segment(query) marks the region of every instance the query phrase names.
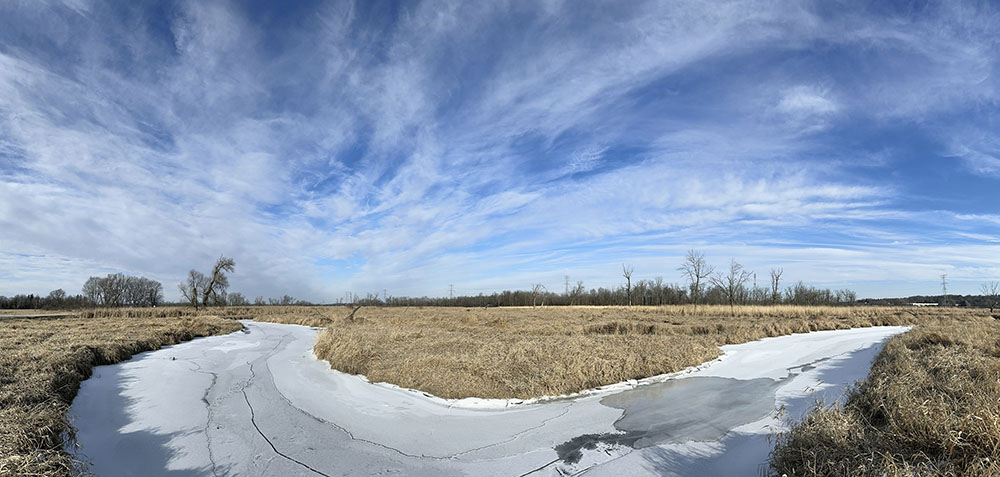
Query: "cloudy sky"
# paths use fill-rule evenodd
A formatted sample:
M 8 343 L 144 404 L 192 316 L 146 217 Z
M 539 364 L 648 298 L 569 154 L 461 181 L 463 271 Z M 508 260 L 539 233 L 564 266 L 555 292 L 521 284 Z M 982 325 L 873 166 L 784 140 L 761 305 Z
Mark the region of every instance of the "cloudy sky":
M 975 293 L 980 283 L 1000 276 L 1000 10 L 970 2 L 715 2 L 705 1 L 347 2 L 207 1 L 125 2 L 13 0 L 0 3 L 0 294 L 78 291 L 86 277 L 120 271 L 164 281 L 168 300 L 189 268 L 207 269 L 222 252 L 237 259 L 231 288 L 251 297 L 288 295 L 323 302 L 335 301 L 347 292 L 437 296 L 511 289 L 539 283 L 561 292 L 565 275 L 590 287 L 619 285 L 621 263 L 634 265 L 636 277 L 681 282 L 677 268 L 686 249 L 699 249 L 720 268 L 733 257 L 763 277 L 771 267 L 783 267 L 786 279 L 857 291 L 861 297 L 940 293 L 940 274 L 947 274 L 952 292 Z

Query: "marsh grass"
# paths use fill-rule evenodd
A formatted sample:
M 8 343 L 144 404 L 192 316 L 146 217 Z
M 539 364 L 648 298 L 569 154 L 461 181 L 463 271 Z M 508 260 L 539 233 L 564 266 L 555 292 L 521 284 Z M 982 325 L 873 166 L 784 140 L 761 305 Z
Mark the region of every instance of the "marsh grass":
M 994 319 L 972 321 L 927 323 L 908 333 L 890 339 L 874 362 L 867 379 L 851 391 L 842 407 L 818 407 L 778 437 L 771 459 L 772 468 L 776 475 L 821 476 L 855 475 L 860 476 L 995 476 L 1000 475 L 1000 324 Z
M 947 309 L 913 311 L 908 308 L 844 307 L 740 307 L 734 317 L 727 306 L 701 306 L 696 315 L 692 307 L 668 307 L 432 308 L 362 308 L 352 320 L 334 316 L 316 342 L 315 355 L 330 362 L 333 369 L 366 376 L 372 382 L 386 382 L 448 398 L 528 398 L 572 393 L 609 384 L 682 370 L 720 356 L 719 346 L 802 332 L 882 325 L 895 325 L 984 319 L 986 311 Z
M 119 362 L 127 359 L 134 354 L 198 337 L 233 332 L 242 327 L 234 320 L 194 313 L 187 309 L 167 309 L 83 311 L 88 317 L 44 318 L 25 319 L 0 317 L 0 476 L 69 475 L 82 467 L 63 451 L 63 439 L 74 431 L 66 419 L 66 413 L 79 388 L 80 382 L 89 377 L 94 366 Z
M 962 469 L 980 469 L 984 476 L 997 469 L 978 457 L 989 448 L 996 452 L 997 401 L 995 361 L 999 355 L 994 320 L 980 310 L 843 307 L 741 307 L 733 317 L 726 306 L 701 306 L 696 314 L 691 307 L 407 308 L 361 308 L 350 320 L 350 307 L 217 307 L 198 311 L 181 307 L 77 310 L 71 318 L 0 318 L 0 475 L 68 475 L 81 468 L 62 448 L 64 437 L 73 433 L 65 415 L 81 381 L 90 376 L 93 366 L 121 362 L 134 354 L 197 337 L 238 331 L 240 318 L 326 328 L 316 342 L 315 353 L 336 369 L 446 397 L 526 398 L 570 393 L 608 384 L 677 371 L 718 357 L 718 346 L 795 333 L 878 325 L 918 324 L 917 331 L 891 341 L 880 360 L 892 363 L 884 394 L 863 393 L 879 400 L 885 416 L 911 421 L 911 436 L 933 429 L 930 442 L 949 443 L 948 456 L 961 456 Z M 830 429 L 859 429 L 853 413 L 821 409 L 783 440 L 789 456 L 821 440 L 799 438 L 807 432 L 823 432 L 824 427 L 810 423 L 834 422 Z M 899 457 L 870 457 L 884 469 L 923 469 L 940 456 L 924 450 L 928 458 L 915 460 L 899 449 L 939 449 L 915 438 L 894 450 Z M 834 442 L 853 442 L 849 447 L 829 447 L 829 458 L 863 455 L 849 436 L 831 431 Z M 930 421 L 933 416 L 953 408 L 955 402 L 963 409 L 944 424 Z M 936 390 L 922 395 L 906 390 L 910 378 L 917 387 Z M 941 357 L 920 358 L 926 351 L 941 348 Z M 933 387 L 933 380 L 956 375 L 942 387 Z M 980 388 L 969 384 L 985 380 L 993 387 Z M 911 362 L 883 356 L 907 355 Z M 891 401 L 887 396 L 908 396 L 907 400 Z M 781 456 L 782 462 L 803 462 Z M 865 439 L 876 441 L 872 430 Z

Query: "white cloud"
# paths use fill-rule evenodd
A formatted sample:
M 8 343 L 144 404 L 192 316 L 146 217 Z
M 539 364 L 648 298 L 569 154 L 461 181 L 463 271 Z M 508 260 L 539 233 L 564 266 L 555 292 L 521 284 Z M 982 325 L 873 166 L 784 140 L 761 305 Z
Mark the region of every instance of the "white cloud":
M 794 127 L 804 132 L 815 132 L 825 130 L 833 118 L 841 109 L 831 97 L 829 89 L 800 85 L 788 89 L 783 92 L 780 99 L 774 108 L 775 112 Z
M 801 3 L 747 2 L 641 2 L 592 11 L 576 3 L 548 2 L 540 13 L 531 5 L 421 3 L 405 5 L 397 23 L 382 26 L 359 5 L 331 4 L 273 39 L 235 5 L 183 1 L 169 19 L 170 41 L 166 44 L 141 18 L 110 22 L 96 3 L 86 15 L 56 16 L 43 26 L 62 38 L 75 38 L 80 52 L 58 61 L 24 46 L 0 51 L 0 154 L 11 172 L 0 179 L 0 239 L 16 278 L 0 278 L 0 291 L 45 286 L 38 274 L 50 273 L 54 283 L 113 269 L 162 278 L 169 293 L 188 267 L 205 267 L 223 251 L 238 258 L 234 286 L 250 296 L 288 294 L 319 300 L 385 286 L 415 294 L 431 293 L 460 278 L 480 289 L 512 287 L 579 269 L 590 280 L 620 256 L 673 268 L 660 254 L 716 241 L 718 255 L 761 254 L 758 263 L 788 255 L 830 257 L 811 266 L 835 268 L 845 278 L 890 248 L 854 253 L 812 247 L 794 238 L 815 230 L 843 231 L 855 241 L 895 239 L 920 243 L 920 237 L 892 229 L 900 192 L 893 184 L 874 185 L 843 171 L 850 162 L 809 162 L 817 136 L 850 115 L 919 121 L 973 103 L 996 101 L 988 20 L 948 9 L 944 24 L 930 20 L 884 24 L 855 14 L 823 19 Z M 722 63 L 776 51 L 806 51 L 815 40 L 846 48 L 869 48 L 928 60 L 915 66 L 902 62 L 856 84 L 775 67 L 774 82 L 762 82 L 753 70 L 719 79 L 705 72 Z M 976 172 L 997 174 L 996 151 L 969 132 L 955 152 Z M 643 93 L 667 81 L 720 81 L 696 98 Z M 940 264 L 914 255 L 885 262 L 886 276 L 915 277 Z M 738 245 L 744 239 L 796 242 L 790 250 Z M 971 40 L 962 42 L 949 27 L 969 21 Z M 989 235 L 990 229 L 958 226 L 970 236 Z M 825 276 L 804 266 L 797 270 L 806 279 Z M 669 248 L 656 250 L 645 238 L 656 236 Z M 645 109 L 646 101 L 658 101 L 656 113 Z M 498 24 L 519 34 L 492 31 Z M 19 261 L 17 252 L 39 257 Z
M 953 147 L 952 155 L 962 160 L 968 169 L 977 174 L 996 177 L 1000 177 L 1000 148 L 995 148 L 980 144 L 979 147 L 986 146 L 984 150 L 978 148 L 974 149 L 962 144 L 958 144 Z

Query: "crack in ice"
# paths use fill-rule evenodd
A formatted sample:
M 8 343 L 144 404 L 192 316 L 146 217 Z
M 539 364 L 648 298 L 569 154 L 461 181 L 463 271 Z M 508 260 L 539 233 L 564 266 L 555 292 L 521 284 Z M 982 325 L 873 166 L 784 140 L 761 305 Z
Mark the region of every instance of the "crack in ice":
M 331 477 L 330 475 L 317 470 L 305 463 L 285 454 L 278 450 L 269 438 L 265 435 L 256 422 L 255 412 L 246 392 L 246 388 L 250 385 L 255 376 L 252 362 L 248 362 L 251 375 L 241 391 L 250 410 L 251 414 L 251 422 L 258 433 L 269 445 L 274 452 L 278 455 L 307 469 L 317 474 L 327 477 Z

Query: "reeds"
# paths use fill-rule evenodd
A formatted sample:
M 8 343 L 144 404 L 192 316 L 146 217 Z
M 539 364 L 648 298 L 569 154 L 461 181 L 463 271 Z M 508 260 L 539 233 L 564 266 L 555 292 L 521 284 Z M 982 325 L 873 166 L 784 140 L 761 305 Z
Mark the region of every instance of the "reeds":
M 945 320 L 923 324 L 909 333 L 890 339 L 874 363 L 866 380 L 851 391 L 843 407 L 818 407 L 778 437 L 771 463 L 775 475 L 822 476 L 856 475 L 861 476 L 1000 476 L 1000 324 L 992 319 L 956 322 Z

